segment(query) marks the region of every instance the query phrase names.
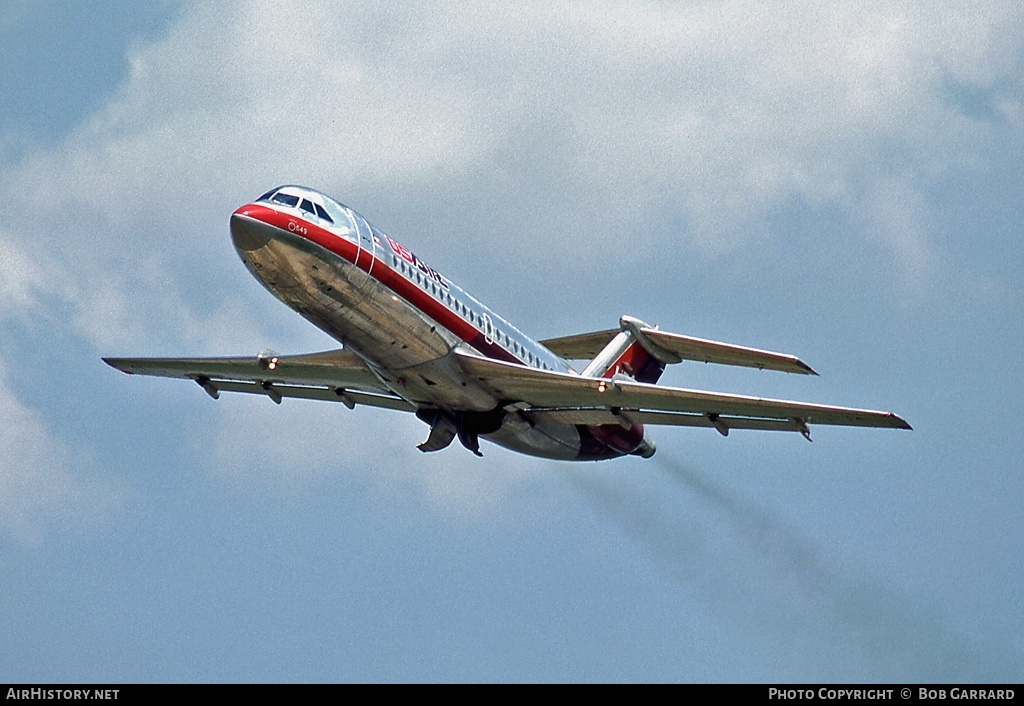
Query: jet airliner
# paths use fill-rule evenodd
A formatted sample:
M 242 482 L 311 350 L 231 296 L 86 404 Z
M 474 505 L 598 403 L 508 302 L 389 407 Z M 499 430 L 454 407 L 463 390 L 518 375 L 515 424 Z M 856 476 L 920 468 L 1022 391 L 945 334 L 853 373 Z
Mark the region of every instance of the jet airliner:
M 230 231 L 233 244 L 248 270 L 271 293 L 341 344 L 340 349 L 308 354 L 212 358 L 104 358 L 107 363 L 125 373 L 191 379 L 216 400 L 222 391 L 261 394 L 279 404 L 286 398 L 321 400 L 410 412 L 429 425 L 428 438 L 417 447 L 424 452 L 440 451 L 458 438 L 462 445 L 479 456 L 481 438 L 521 453 L 559 460 L 599 460 L 631 455 L 648 458 L 656 452 L 646 426 L 655 425 L 706 427 L 726 436 L 733 429 L 795 431 L 810 439 L 809 425 L 818 424 L 911 429 L 908 423 L 893 413 L 676 388 L 656 384 L 667 365 L 687 360 L 816 375 L 806 363 L 794 356 L 669 333 L 629 316 L 621 316 L 618 328 L 535 341 L 350 208 L 313 189 L 288 184 L 271 190 L 231 214 Z M 586 362 L 578 373 L 569 360 Z

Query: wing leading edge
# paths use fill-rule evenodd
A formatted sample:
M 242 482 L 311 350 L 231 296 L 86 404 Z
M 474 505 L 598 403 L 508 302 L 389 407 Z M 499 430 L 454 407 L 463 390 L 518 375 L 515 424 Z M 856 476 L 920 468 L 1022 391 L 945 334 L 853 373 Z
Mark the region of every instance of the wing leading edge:
M 284 397 L 340 402 L 350 407 L 360 404 L 403 411 L 416 411 L 413 406 L 387 389 L 359 357 L 348 351 L 338 350 L 295 356 L 224 357 L 210 358 L 103 358 L 106 363 L 125 373 L 194 380 L 212 397 L 217 398 L 221 391 L 263 394 L 279 404 Z
M 799 431 L 807 436 L 807 424 L 819 424 L 911 429 L 907 422 L 893 413 L 660 386 L 623 379 L 598 379 L 518 366 L 459 352 L 460 363 L 474 381 L 490 389 L 502 399 L 517 401 L 530 406 L 515 405 L 523 414 L 534 420 L 586 425 L 642 423 L 666 425 L 713 427 L 725 436 L 731 428 Z

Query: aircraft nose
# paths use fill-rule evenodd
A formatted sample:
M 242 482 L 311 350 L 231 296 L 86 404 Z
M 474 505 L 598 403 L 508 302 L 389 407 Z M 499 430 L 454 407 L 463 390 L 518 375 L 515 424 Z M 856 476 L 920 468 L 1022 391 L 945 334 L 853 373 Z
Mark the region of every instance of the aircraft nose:
M 239 251 L 246 252 L 257 250 L 265 246 L 274 236 L 274 227 L 259 220 L 237 212 L 231 215 L 230 228 L 232 240 L 235 246 Z

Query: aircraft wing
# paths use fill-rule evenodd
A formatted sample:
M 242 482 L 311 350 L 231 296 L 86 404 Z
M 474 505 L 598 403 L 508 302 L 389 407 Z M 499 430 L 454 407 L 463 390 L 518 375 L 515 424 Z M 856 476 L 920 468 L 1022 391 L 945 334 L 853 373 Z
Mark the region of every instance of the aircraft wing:
M 319 353 L 291 356 L 192 358 L 103 358 L 106 363 L 125 373 L 194 380 L 215 399 L 221 391 L 262 394 L 279 403 L 285 397 L 341 402 L 352 408 L 356 403 L 405 411 L 416 411 L 413 406 L 387 389 L 359 357 L 348 351 L 336 350 Z
M 807 424 L 820 424 L 911 429 L 906 421 L 893 413 L 667 387 L 621 379 L 606 380 L 559 373 L 500 362 L 459 352 L 460 363 L 474 381 L 488 388 L 531 420 L 577 424 L 628 424 L 632 422 L 667 425 L 712 427 L 724 434 L 733 428 L 799 431 L 807 435 Z
M 671 333 L 644 326 L 638 330 L 657 351 L 656 357 L 666 362 L 678 363 L 683 359 L 711 363 L 750 367 L 802 374 L 817 374 L 812 368 L 795 356 Z M 539 342 L 557 355 L 574 360 L 593 359 L 621 329 L 600 331 L 546 340 Z

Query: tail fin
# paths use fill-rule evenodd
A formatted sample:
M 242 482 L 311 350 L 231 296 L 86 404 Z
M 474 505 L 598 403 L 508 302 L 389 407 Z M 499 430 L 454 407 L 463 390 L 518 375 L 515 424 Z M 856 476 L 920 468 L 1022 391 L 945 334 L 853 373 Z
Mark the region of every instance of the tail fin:
M 647 338 L 640 332 L 640 328 L 648 328 L 646 324 L 631 317 L 623 316 L 620 320 L 620 329 L 588 365 L 582 373 L 583 376 L 609 378 L 619 375 L 625 375 L 639 382 L 655 384 L 665 369 L 666 362 L 658 359 L 645 344 Z

